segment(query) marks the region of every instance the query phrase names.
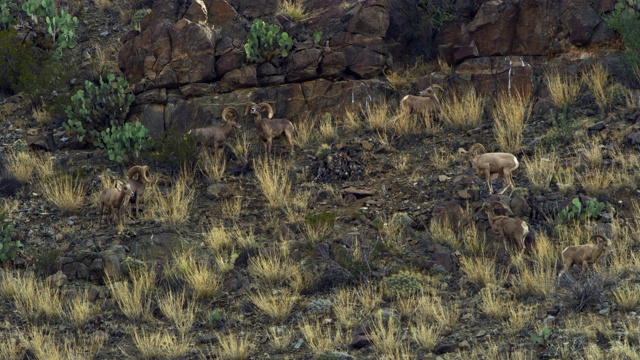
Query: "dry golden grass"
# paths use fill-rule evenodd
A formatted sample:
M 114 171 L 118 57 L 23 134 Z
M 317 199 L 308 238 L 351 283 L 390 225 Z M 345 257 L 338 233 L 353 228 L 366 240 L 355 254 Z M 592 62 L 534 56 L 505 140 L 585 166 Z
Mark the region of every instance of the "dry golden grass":
M 292 190 L 292 184 L 288 169 L 289 165 L 282 160 L 276 158 L 269 160 L 263 156 L 262 158 L 255 160 L 253 164 L 258 187 L 267 200 L 268 204 L 272 209 L 285 207 L 291 200 Z
M 402 320 L 412 319 L 415 314 L 416 309 L 419 303 L 420 296 L 424 294 L 411 293 L 409 294 L 403 294 L 399 296 L 394 296 L 392 302 L 394 306 Z
M 589 196 L 596 196 L 604 193 L 610 190 L 611 186 L 614 181 L 614 174 L 608 169 L 599 167 L 597 168 L 589 169 L 577 174 L 576 177 L 580 184 Z
M 18 152 L 10 151 L 5 155 L 4 164 L 6 169 L 10 175 L 14 177 L 19 181 L 25 183 L 31 181 L 36 174 L 41 179 L 45 179 L 51 177 L 53 174 L 53 168 L 51 159 L 46 157 L 35 154 L 28 151 L 22 151 Z
M 406 71 L 398 71 L 388 70 L 384 72 L 385 79 L 387 80 L 388 87 L 396 91 L 407 89 L 410 87 L 414 76 L 410 72 Z
M 411 218 L 404 212 L 393 213 L 390 219 L 386 220 L 384 223 L 382 231 L 383 235 L 382 241 L 386 245 L 393 251 L 396 253 L 402 253 L 405 249 L 407 245 L 407 240 L 405 234 L 405 230 L 408 226 L 405 222 Z
M 218 152 L 213 154 L 207 149 L 200 152 L 198 162 L 199 167 L 204 174 L 213 182 L 219 182 L 224 176 L 226 168 L 226 160 L 224 157 L 223 152 Z
M 399 110 L 393 114 L 388 127 L 395 137 L 401 138 L 415 136 L 417 132 L 418 126 L 418 120 L 413 116 L 406 114 Z
M 132 336 L 132 340 L 137 349 L 140 356 L 144 359 L 155 359 L 164 358 L 175 359 L 185 356 L 190 350 L 193 345 L 189 340 L 183 337 L 179 338 L 165 330 L 150 331 L 134 329 Z
M 241 228 L 237 225 L 233 225 L 235 226 L 231 230 L 231 235 L 238 247 L 245 250 L 249 250 L 257 248 L 258 244 L 256 239 L 254 233 L 253 227 L 248 227 L 246 231 Z
M 64 313 L 61 293 L 57 289 L 53 289 L 46 284 L 38 280 L 32 275 L 25 275 L 19 272 L 12 273 L 5 272 L 0 275 L 0 293 L 7 301 L 13 301 L 18 314 L 23 318 L 29 320 L 36 320 L 42 318 L 49 320 L 56 320 L 61 318 Z
M 409 161 L 411 158 L 409 155 L 403 154 L 396 157 L 393 165 L 395 169 L 401 172 L 405 172 L 408 169 Z
M 534 190 L 541 190 L 545 191 L 549 189 L 554 176 L 557 172 L 557 168 L 559 159 L 555 151 L 544 154 L 541 151 L 537 150 L 532 158 L 526 157 L 524 158 L 525 172 Z
M 337 128 L 333 121 L 331 116 L 324 116 L 320 121 L 318 126 L 317 133 L 321 142 L 326 143 L 331 143 L 337 138 L 338 134 Z
M 444 124 L 438 121 L 435 121 L 435 116 L 431 112 L 422 117 L 422 124 L 424 133 L 429 136 L 435 136 L 443 132 Z
M 359 299 L 357 291 L 353 291 L 352 289 L 341 289 L 336 292 L 332 307 L 334 315 L 341 324 L 349 331 L 356 327 L 362 320 L 362 315 L 359 306 Z
M 154 186 L 147 188 L 148 193 L 145 214 L 150 217 L 156 217 L 161 221 L 173 225 L 179 225 L 187 221 L 190 215 L 193 202 L 195 198 L 195 190 L 192 185 L 193 181 L 193 174 L 187 171 L 183 170 L 170 188 L 164 193 L 161 192 L 158 186 Z
M 303 0 L 278 0 L 276 13 L 284 16 L 290 20 L 294 22 L 304 22 L 308 21 L 318 15 L 320 11 L 311 11 L 306 8 Z
M 500 288 L 501 287 L 491 284 L 480 290 L 480 298 L 482 302 L 480 308 L 483 313 L 492 318 L 500 320 L 507 317 L 510 309 L 513 309 L 513 302 L 505 298 L 504 294 L 501 293 Z
M 69 175 L 64 174 L 60 175 L 56 175 L 40 182 L 40 184 L 44 198 L 53 204 L 62 211 L 70 213 L 76 213 L 82 207 L 86 194 L 86 187 L 84 181 L 78 178 L 74 178 Z
M 602 109 L 606 109 L 612 103 L 613 97 L 610 88 L 610 79 L 608 70 L 600 63 L 596 63 L 589 68 L 583 75 L 583 79 L 594 97 L 597 105 Z
M 484 257 L 486 256 L 478 257 L 468 257 L 466 256 L 461 258 L 460 263 L 460 269 L 466 274 L 470 281 L 480 287 L 483 287 L 489 285 L 500 285 L 501 280 L 496 274 L 495 259 Z
M 333 225 L 328 223 L 313 223 L 305 222 L 304 225 L 303 232 L 307 240 L 313 244 L 316 244 L 325 240 L 333 231 Z
M 374 132 L 381 133 L 385 133 L 388 129 L 389 124 L 390 120 L 390 108 L 388 103 L 384 102 L 378 102 L 380 103 L 371 104 L 363 110 L 363 115 L 365 120 L 365 124 L 368 129 Z
M 247 270 L 250 275 L 265 289 L 288 284 L 301 272 L 299 263 L 298 265 L 292 260 L 290 258 L 274 254 L 268 255 L 260 255 L 250 258 Z
M 626 105 L 627 108 L 632 109 L 640 109 L 640 93 L 636 90 L 631 89 L 627 89 L 624 93 L 624 97 Z
M 372 322 L 370 331 L 367 334 L 372 343 L 372 347 L 377 354 L 394 357 L 392 356 L 400 352 L 400 346 L 402 345 L 403 335 L 401 334 L 400 321 L 393 313 L 386 314 L 378 313 Z
M 626 311 L 635 311 L 640 303 L 640 286 L 626 283 L 628 284 L 620 284 L 617 289 L 612 293 L 615 301 L 618 307 Z
M 333 328 L 330 326 L 323 325 L 321 321 L 317 320 L 314 322 L 308 322 L 305 320 L 298 325 L 301 333 L 314 354 L 320 354 L 326 350 L 331 351 L 336 349 L 340 343 L 343 337 L 342 331 L 338 328 Z
M 23 359 L 24 355 L 24 350 L 18 340 L 18 336 L 23 336 L 20 334 L 8 334 L 9 337 L 4 339 L 0 343 L 0 358 L 8 360 L 18 360 Z
M 266 315 L 278 323 L 284 322 L 289 316 L 300 297 L 298 294 L 294 293 L 286 289 L 279 290 L 267 289 L 264 291 L 260 291 L 249 296 L 252 303 Z
M 295 145 L 302 149 L 307 149 L 312 144 L 316 141 L 318 132 L 316 128 L 317 122 L 317 118 L 312 117 L 307 115 L 300 121 L 296 123 L 296 128 L 295 135 L 293 141 Z
M 519 305 L 512 306 L 507 309 L 505 309 L 506 313 L 506 319 L 502 320 L 502 327 L 505 334 L 509 336 L 513 336 L 519 333 L 524 329 L 529 326 L 530 326 L 534 319 L 534 308 L 530 307 L 521 304 Z
M 449 168 L 451 163 L 455 158 L 447 148 L 443 147 L 435 147 L 433 151 L 429 158 L 429 163 L 437 170 L 441 171 Z
M 570 193 L 574 191 L 575 185 L 575 171 L 573 167 L 569 166 L 565 167 L 559 165 L 553 175 L 553 178 L 558 188 L 559 192 L 565 195 Z
M 95 0 L 94 3 L 98 9 L 100 9 L 101 11 L 105 11 L 104 10 L 112 7 L 112 3 L 111 0 Z
M 556 272 L 555 268 L 547 267 L 538 264 L 534 264 L 532 269 L 526 266 L 519 269 L 519 270 L 515 276 L 513 291 L 515 295 L 521 298 L 531 294 L 549 296 L 555 289 Z
M 270 340 L 270 345 L 273 350 L 277 352 L 282 352 L 286 351 L 289 347 L 292 341 L 293 337 L 293 333 L 285 328 L 281 326 L 271 326 L 268 331 L 268 335 Z
M 580 79 L 573 75 L 561 74 L 558 68 L 551 68 L 545 74 L 545 80 L 547 84 L 553 104 L 560 109 L 564 109 L 575 104 L 578 98 L 581 84 Z
M 230 146 L 239 163 L 243 165 L 248 165 L 249 161 L 250 149 L 251 148 L 250 143 L 248 139 L 247 132 L 242 131 L 240 135 L 235 136 L 233 141 Z
M 584 350 L 585 360 L 598 360 L 605 359 L 606 357 L 603 352 L 600 348 L 596 343 L 588 343 Z
M 431 240 L 436 243 L 443 244 L 448 246 L 455 250 L 460 250 L 462 247 L 462 243 L 456 235 L 452 229 L 447 218 L 442 220 L 432 219 L 429 225 L 429 231 L 431 236 Z
M 168 292 L 158 298 L 158 306 L 166 318 L 173 324 L 180 335 L 183 339 L 188 332 L 195 320 L 196 313 L 198 312 L 198 307 L 197 302 L 188 300 L 184 291 L 178 295 L 169 290 Z
M 532 103 L 530 99 L 518 93 L 514 95 L 501 94 L 497 100 L 492 112 L 494 119 L 494 135 L 497 143 L 503 151 L 512 153 L 517 152 L 522 148 L 523 132 L 524 127 L 530 115 Z
M 248 335 L 246 333 L 242 335 L 235 332 L 231 332 L 227 334 L 215 333 L 218 340 L 219 346 L 218 348 L 210 352 L 216 354 L 218 359 L 233 360 L 244 360 L 249 359 L 253 351 L 253 345 L 249 342 Z
M 218 269 L 219 274 L 223 275 L 233 270 L 235 261 L 239 255 L 234 248 L 227 250 L 223 251 L 214 254 L 214 261 Z
M 215 300 L 222 295 L 222 287 L 223 289 L 222 279 L 216 271 L 207 263 L 197 263 L 197 262 L 189 267 L 193 270 L 190 272 L 185 274 L 185 279 L 192 289 L 194 297 L 198 299 L 204 299 Z
M 601 166 L 603 159 L 603 155 L 602 150 L 600 146 L 600 139 L 592 136 L 587 143 L 581 143 L 578 147 L 577 151 L 581 154 L 583 159 L 590 168 L 597 168 Z
M 621 360 L 640 360 L 640 355 L 637 350 L 637 345 L 633 345 L 626 341 L 621 342 L 614 342 L 609 350 L 608 354 L 610 359 Z
M 216 253 L 224 250 L 232 248 L 234 245 L 233 239 L 231 235 L 227 230 L 222 222 L 216 222 L 212 222 L 208 231 L 204 235 L 204 240 L 210 249 L 212 253 Z
M 224 218 L 229 220 L 238 221 L 242 213 L 243 207 L 243 196 L 234 196 L 233 198 L 227 199 L 221 201 L 220 206 L 221 211 Z
M 431 353 L 435 347 L 435 345 L 439 343 L 442 338 L 441 333 L 441 329 L 436 325 L 429 325 L 421 323 L 417 323 L 410 326 L 409 330 L 411 337 L 418 345 L 421 349 Z
M 445 305 L 440 297 L 433 295 L 423 295 L 419 300 L 418 306 L 416 309 L 416 318 L 421 322 L 425 322 L 429 324 L 438 324 L 441 328 L 448 327 L 453 327 L 457 324 L 460 314 L 459 305 L 453 301 L 448 301 Z
M 92 75 L 95 79 L 102 78 L 105 82 L 109 73 L 118 73 L 119 70 L 117 62 L 118 50 L 112 46 L 104 47 L 97 45 L 94 51 L 87 52 L 89 62 Z M 103 1 L 105 0 L 98 0 Z
M 555 268 L 556 265 L 560 258 L 561 249 L 557 246 L 552 241 L 545 232 L 541 231 L 536 233 L 536 239 L 534 249 L 532 253 L 532 258 L 535 263 L 545 268 Z
M 138 321 L 150 318 L 151 294 L 155 284 L 155 277 L 153 271 L 145 270 L 132 274 L 131 279 L 131 286 L 126 282 L 117 282 L 107 278 L 106 284 L 111 294 L 112 299 L 117 303 L 122 313 L 128 318 L 132 320 Z
M 343 130 L 350 133 L 354 132 L 360 129 L 365 125 L 359 115 L 360 111 L 347 110 L 341 122 Z
M 50 123 L 52 119 L 52 115 L 50 113 L 44 106 L 33 107 L 32 114 L 33 118 L 42 126 L 46 125 Z
M 47 327 L 32 326 L 25 338 L 24 344 L 33 357 L 38 360 L 71 360 L 93 358 L 103 346 L 106 339 L 103 337 L 92 337 L 89 339 L 72 342 L 68 339 L 59 339 L 55 337 L 57 330 Z
M 443 99 L 441 106 L 441 115 L 446 125 L 451 128 L 459 130 L 467 130 L 481 125 L 485 101 L 483 97 L 478 94 L 475 88 L 469 88 L 461 95 L 455 92 L 449 99 Z
M 84 327 L 96 312 L 96 308 L 89 299 L 89 294 L 87 289 L 71 298 L 71 300 L 66 302 L 65 318 L 78 329 L 80 329 Z

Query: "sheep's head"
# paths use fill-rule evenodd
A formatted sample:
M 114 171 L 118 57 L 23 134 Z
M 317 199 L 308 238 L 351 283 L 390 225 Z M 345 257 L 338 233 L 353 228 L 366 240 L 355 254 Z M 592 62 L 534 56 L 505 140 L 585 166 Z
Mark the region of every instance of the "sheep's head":
M 248 114 L 254 115 L 259 113 L 259 105 L 253 102 L 249 102 L 246 107 L 245 110 L 244 114 L 245 116 L 250 115 Z
M 233 126 L 238 129 L 240 129 L 243 127 L 236 121 L 238 120 L 240 115 L 239 114 L 238 110 L 232 107 L 228 107 L 224 109 L 222 113 L 222 117 L 225 122 L 228 122 Z
M 614 249 L 611 240 L 606 237 L 602 235 L 596 234 L 591 237 L 592 240 L 596 238 L 596 244 L 603 252 L 612 253 Z
M 420 92 L 419 93 L 420 96 L 429 97 L 435 96 L 435 90 L 437 89 L 441 91 L 444 91 L 444 89 L 438 85 L 436 84 L 432 84 L 432 85 L 428 87 L 424 90 Z
M 272 119 L 274 115 L 274 111 L 272 107 L 272 106 L 265 102 L 262 102 L 257 105 L 260 106 L 260 110 L 262 111 L 266 111 L 268 114 L 268 118 L 271 119 Z
M 114 186 L 116 189 L 128 195 L 132 195 L 133 192 L 130 184 L 127 182 L 121 179 L 117 179 Z
M 127 177 L 131 179 L 135 174 L 138 174 L 138 180 L 141 180 L 147 183 L 152 183 L 153 179 L 150 172 L 149 166 L 145 165 L 143 166 L 134 166 L 130 168 L 127 174 Z

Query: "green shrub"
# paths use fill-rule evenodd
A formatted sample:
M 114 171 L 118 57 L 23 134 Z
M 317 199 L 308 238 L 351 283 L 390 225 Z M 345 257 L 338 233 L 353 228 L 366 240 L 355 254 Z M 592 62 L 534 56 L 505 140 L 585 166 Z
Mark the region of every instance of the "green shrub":
M 260 19 L 255 19 L 247 36 L 247 42 L 244 46 L 245 52 L 248 60 L 256 62 L 269 61 L 275 56 L 287 57 L 292 47 L 292 38 L 277 25 L 271 25 L 266 23 Z
M 61 9 L 58 16 L 46 16 L 47 32 L 56 44 L 56 48 L 53 55 L 53 59 L 59 59 L 62 55 L 62 51 L 67 48 L 71 49 L 76 46 L 75 37 L 74 37 L 78 22 L 77 17 L 73 17 L 68 13 Z
M 609 15 L 605 16 L 605 21 L 610 28 L 618 32 L 622 36 L 626 50 L 626 59 L 628 64 L 632 69 L 636 70 L 640 69 L 640 52 L 637 51 L 640 47 L 640 0 L 623 0 L 617 2 L 613 10 Z
M 42 18 L 42 19 L 56 15 L 56 7 L 55 0 L 26 0 L 22 5 L 22 10 L 35 22 L 41 21 L 37 18 Z
M 146 8 L 148 9 L 142 9 L 138 10 L 133 14 L 131 22 L 131 26 L 134 28 L 138 29 L 143 18 L 150 13 L 151 13 L 151 9 Z
M 153 141 L 148 135 L 148 131 L 139 121 L 134 124 L 128 122 L 121 126 L 113 126 L 100 132 L 100 138 L 94 140 L 94 144 L 100 148 L 107 149 L 110 160 L 120 163 L 129 162 L 140 157 L 141 152 L 146 150 L 152 145 Z
M 557 120 L 553 115 L 550 116 L 550 120 L 552 124 L 552 127 L 541 141 L 541 145 L 547 150 L 556 146 L 563 146 L 572 142 L 575 133 L 579 127 L 578 121 L 574 119 L 567 119 L 567 112 L 566 107 L 559 116 L 558 114 Z
M 135 98 L 129 91 L 129 85 L 123 77 L 117 77 L 113 74 L 108 74 L 106 83 L 101 76 L 97 85 L 89 81 L 85 81 L 84 86 L 84 90 L 78 90 L 71 98 L 71 104 L 67 106 L 66 111 L 68 121 L 63 124 L 65 128 L 77 136 L 79 141 L 82 141 L 87 133 L 91 136 L 90 143 L 101 137 L 100 132 L 107 128 L 120 126 L 129 110 L 131 104 Z
M 10 0 L 0 0 L 0 30 L 9 28 L 11 25 L 15 24 L 16 20 L 12 13 L 17 10 L 17 5 Z
M 5 222 L 5 214 L 0 213 L 0 264 L 8 260 L 13 261 L 17 255 L 17 251 L 23 245 L 17 240 L 12 240 L 13 229 L 13 225 L 9 222 Z
M 397 274 L 384 278 L 381 284 L 382 289 L 387 296 L 394 297 L 405 297 L 411 295 L 420 293 L 424 287 L 425 277 L 419 273 L 411 271 L 402 271 Z
M 198 149 L 196 139 L 193 135 L 186 135 L 182 136 L 172 129 L 170 129 L 164 133 L 162 138 L 155 143 L 155 151 L 149 156 L 153 159 L 177 168 L 184 166 L 186 166 L 190 169 L 194 168 L 197 162 L 198 156 Z
M 605 203 L 599 201 L 595 198 L 591 198 L 584 208 L 579 198 L 575 197 L 572 201 L 572 205 L 565 207 L 558 215 L 558 223 L 580 222 L 599 217 L 600 213 L 605 208 Z

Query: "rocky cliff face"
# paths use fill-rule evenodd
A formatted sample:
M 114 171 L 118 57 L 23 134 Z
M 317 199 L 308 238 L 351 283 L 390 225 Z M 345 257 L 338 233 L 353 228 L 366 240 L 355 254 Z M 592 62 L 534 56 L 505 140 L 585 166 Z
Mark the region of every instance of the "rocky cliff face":
M 446 10 L 457 16 L 455 20 L 446 24 L 437 33 L 430 30 L 420 32 L 418 26 L 427 14 L 419 14 L 417 1 L 367 0 L 363 1 L 317 0 L 304 1 L 308 10 L 316 15 L 304 24 L 290 21 L 280 15 L 275 15 L 276 0 L 161 0 L 154 3 L 153 12 L 141 21 L 140 31 L 132 31 L 122 38 L 123 46 L 119 56 L 119 65 L 138 96 L 130 116 L 140 120 L 156 137 L 170 127 L 180 130 L 208 124 L 220 116 L 222 108 L 231 105 L 243 110 L 248 101 L 267 101 L 275 105 L 276 116 L 297 120 L 309 112 L 330 112 L 337 115 L 345 110 L 384 98 L 405 95 L 392 93 L 378 77 L 395 62 L 411 59 L 411 54 L 440 55 L 455 68 L 448 81 L 471 81 L 484 93 L 492 93 L 508 87 L 527 92 L 534 91 L 534 75 L 549 57 L 594 45 L 603 46 L 616 37 L 606 26 L 601 15 L 612 8 L 615 0 L 570 0 L 541 2 L 537 0 L 488 1 L 468 0 L 457 1 Z M 280 26 L 294 38 L 294 45 L 288 56 L 259 63 L 248 62 L 243 49 L 251 23 L 256 17 Z M 321 32 L 320 42 L 312 36 Z

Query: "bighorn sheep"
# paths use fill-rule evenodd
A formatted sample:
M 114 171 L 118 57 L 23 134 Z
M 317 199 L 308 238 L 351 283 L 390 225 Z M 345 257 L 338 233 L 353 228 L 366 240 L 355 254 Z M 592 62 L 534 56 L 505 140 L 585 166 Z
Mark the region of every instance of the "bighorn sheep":
M 502 240 L 506 251 L 507 249 L 507 239 L 512 242 L 516 243 L 522 252 L 525 248 L 525 238 L 529 232 L 529 226 L 523 220 L 502 215 L 496 215 L 494 211 L 495 205 L 501 205 L 501 203 L 495 201 L 490 204 L 485 202 L 480 210 L 486 212 L 491 228 Z
M 569 246 L 564 249 L 561 254 L 564 266 L 562 271 L 558 275 L 559 277 L 570 269 L 574 264 L 581 265 L 583 272 L 587 265 L 588 264 L 592 264 L 596 262 L 603 252 L 607 251 L 609 252 L 613 251 L 611 240 L 602 235 L 596 234 L 591 237 L 589 240 L 598 239 L 595 244 L 591 243 L 592 244 Z
M 425 117 L 430 114 L 435 113 L 440 109 L 440 102 L 435 92 L 435 88 L 444 91 L 444 89 L 437 84 L 433 84 L 420 92 L 418 96 L 412 95 L 405 95 L 400 102 L 400 106 L 403 112 L 408 115 L 412 113 L 417 113 Z
M 136 211 L 136 216 L 139 216 L 139 207 L 140 199 L 144 193 L 147 184 L 153 183 L 153 179 L 150 173 L 149 166 L 145 165 L 143 166 L 134 166 L 130 168 L 127 174 L 127 182 L 130 186 L 132 190 L 132 193 L 129 199 L 128 203 L 135 203 Z M 129 208 L 129 215 L 131 215 L 131 208 Z M 136 179 L 133 178 L 137 174 L 138 175 Z
M 107 188 L 102 191 L 100 197 L 100 209 L 99 226 L 101 226 L 104 207 L 106 206 L 109 212 L 107 216 L 107 221 L 109 225 L 112 225 L 111 219 L 114 215 L 117 216 L 119 225 L 122 221 L 121 207 L 127 198 L 131 196 L 133 192 L 130 184 L 121 179 L 116 179 L 114 188 Z M 114 214 L 115 210 L 118 213 Z
M 517 159 L 513 154 L 497 152 L 495 153 L 485 153 L 477 155 L 473 152 L 480 148 L 484 153 L 485 149 L 482 144 L 477 143 L 472 145 L 468 152 L 462 148 L 458 149 L 458 154 L 463 154 L 469 164 L 479 175 L 483 175 L 488 188 L 489 194 L 493 193 L 491 178 L 491 174 L 501 174 L 505 180 L 506 184 L 504 188 L 498 193 L 503 194 L 511 186 L 511 193 L 515 187 L 511 174 L 516 169 L 520 166 Z
M 245 115 L 250 114 L 254 116 L 254 123 L 257 129 L 258 135 L 264 145 L 267 156 L 271 153 L 273 138 L 284 136 L 289 145 L 290 151 L 293 155 L 294 147 L 292 137 L 294 130 L 293 124 L 287 119 L 272 119 L 274 112 L 272 107 L 268 103 L 264 102 L 258 104 L 251 102 L 246 106 Z M 262 118 L 261 111 L 268 111 L 268 119 Z
M 227 107 L 222 112 L 223 125 L 213 126 L 202 128 L 197 128 L 191 130 L 187 133 L 196 137 L 198 143 L 209 145 L 213 145 L 214 151 L 217 152 L 223 150 L 227 140 L 234 129 L 240 129 L 243 127 L 235 121 L 239 119 L 239 114 L 238 110 L 232 107 Z M 234 116 L 231 118 L 228 116 Z

